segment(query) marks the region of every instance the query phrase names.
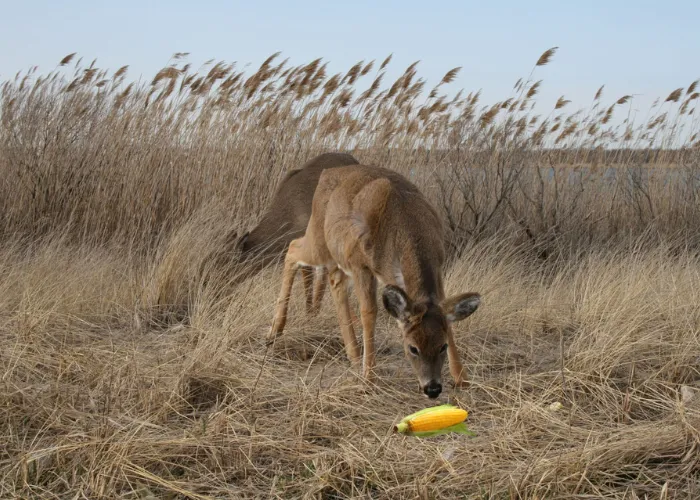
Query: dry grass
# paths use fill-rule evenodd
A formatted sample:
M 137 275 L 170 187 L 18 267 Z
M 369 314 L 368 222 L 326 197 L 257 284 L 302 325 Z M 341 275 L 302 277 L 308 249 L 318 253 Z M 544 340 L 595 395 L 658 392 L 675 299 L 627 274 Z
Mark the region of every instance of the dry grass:
M 426 404 L 404 359 L 394 325 L 384 317 L 379 329 L 381 383 L 368 388 L 347 365 L 329 299 L 320 317 L 308 323 L 300 300 L 293 304 L 294 317 L 280 346 L 267 353 L 261 336 L 269 326 L 278 274 L 273 268 L 240 286 L 224 305 L 209 302 L 205 291 L 194 297 L 188 323 L 142 331 L 132 323 L 137 298 L 143 291 L 140 275 L 127 254 L 94 250 L 79 252 L 48 242 L 34 256 L 22 258 L 12 247 L 3 251 L 2 304 L 3 420 L 2 495 L 61 497 L 81 491 L 88 497 L 175 497 L 277 496 L 414 498 L 418 496 L 485 498 L 493 497 L 656 496 L 664 487 L 692 498 L 697 482 L 700 394 L 683 402 L 680 390 L 700 392 L 700 312 L 700 263 L 696 257 L 671 258 L 663 249 L 643 255 L 621 252 L 597 253 L 571 261 L 558 271 L 487 243 L 473 247 L 449 271 L 448 288 L 457 290 L 465 283 L 484 294 L 484 307 L 457 334 L 468 364 L 471 388 L 447 396 L 470 410 L 470 425 L 480 436 L 472 440 L 449 436 L 421 441 L 390 434 L 396 419 Z M 185 266 L 190 252 L 184 241 L 176 244 L 176 267 Z M 565 405 L 558 413 L 547 410 L 555 400 Z M 154 262 L 146 271 L 159 272 Z
M 93 66 L 77 66 L 71 78 L 59 76 L 76 58 L 66 56 L 57 75 L 21 77 L 2 86 L 0 139 L 0 385 L 0 498 L 696 498 L 700 489 L 700 285 L 699 228 L 700 156 L 696 148 L 696 86 L 672 94 L 641 123 L 619 123 L 614 114 L 635 99 L 617 96 L 606 108 L 602 88 L 587 111 L 557 115 L 572 106 L 562 97 L 548 118 L 537 118 L 528 111 L 542 84 L 529 76 L 504 101 L 480 107 L 478 93 L 450 98 L 440 93 L 457 75 L 452 69 L 425 98 L 415 65 L 385 87 L 380 78 L 388 64 L 357 63 L 345 74 L 328 76 L 321 60 L 290 69 L 269 58 L 255 74 L 244 76 L 222 62 L 192 74 L 180 54 L 146 85 L 127 83 L 125 68 L 111 76 Z M 394 167 L 412 177 L 441 209 L 450 230 L 451 260 L 447 278 L 448 293 L 468 288 L 483 294 L 483 306 L 456 331 L 472 386 L 444 396 L 470 410 L 469 424 L 479 437 L 447 436 L 421 440 L 392 435 L 391 426 L 402 416 L 426 405 L 404 360 L 394 324 L 383 314 L 378 321 L 380 383 L 369 387 L 348 367 L 330 299 L 317 319 L 306 319 L 301 298 L 296 296 L 285 336 L 270 350 L 263 342 L 280 282 L 275 266 L 232 286 L 221 270 L 205 264 L 239 229 L 255 224 L 283 172 L 323 150 L 351 150 L 360 160 Z M 555 55 L 552 49 L 539 57 L 532 74 Z M 361 93 L 363 77 L 372 80 Z

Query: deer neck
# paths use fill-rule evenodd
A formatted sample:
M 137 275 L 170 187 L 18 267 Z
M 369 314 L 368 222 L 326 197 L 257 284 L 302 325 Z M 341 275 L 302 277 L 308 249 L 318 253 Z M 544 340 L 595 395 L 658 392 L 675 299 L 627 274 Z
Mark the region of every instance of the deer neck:
M 414 249 L 409 248 L 403 252 L 400 261 L 400 272 L 404 282 L 395 284 L 402 286 L 408 295 L 415 302 L 426 302 L 430 304 L 437 304 L 444 298 L 444 294 L 440 266 Z

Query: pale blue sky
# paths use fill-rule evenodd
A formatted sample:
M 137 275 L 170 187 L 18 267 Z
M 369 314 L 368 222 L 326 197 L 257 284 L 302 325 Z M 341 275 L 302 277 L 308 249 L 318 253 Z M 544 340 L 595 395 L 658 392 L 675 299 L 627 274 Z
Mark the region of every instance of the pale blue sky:
M 397 74 L 414 61 L 420 59 L 419 74 L 434 83 L 453 66 L 464 66 L 452 89 L 482 90 L 486 103 L 506 98 L 518 77 L 527 75 L 540 54 L 552 45 L 561 47 L 552 64 L 539 70 L 534 77 L 544 79 L 541 100 L 552 102 L 563 93 L 578 106 L 587 106 L 597 88 L 605 83 L 608 102 L 627 93 L 642 94 L 636 104 L 644 113 L 652 100 L 700 77 L 700 35 L 698 31 L 700 1 L 536 1 L 448 1 L 438 2 L 359 0 L 353 2 L 271 1 L 130 1 L 3 1 L 0 28 L 0 80 L 36 64 L 44 71 L 50 71 L 64 55 L 76 51 L 88 61 L 98 58 L 97 66 L 114 70 L 129 63 L 131 78 L 150 77 L 177 51 L 190 51 L 193 64 L 212 58 L 256 65 L 278 49 L 296 65 L 320 56 L 330 62 L 329 71 L 347 70 L 355 61 L 381 60 L 393 51 L 392 75 Z

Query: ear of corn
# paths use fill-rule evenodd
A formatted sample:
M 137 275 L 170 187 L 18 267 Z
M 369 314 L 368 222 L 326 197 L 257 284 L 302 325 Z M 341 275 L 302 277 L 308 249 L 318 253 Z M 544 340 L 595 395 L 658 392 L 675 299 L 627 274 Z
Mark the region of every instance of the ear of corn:
M 453 432 L 470 435 L 474 435 L 474 433 L 468 430 L 464 421 L 469 413 L 464 410 L 448 404 L 438 406 L 425 409 L 417 412 L 406 417 L 398 424 L 394 428 L 395 432 L 418 437 L 425 437 L 449 433 Z
M 462 409 L 453 407 L 440 408 L 415 416 L 407 421 L 407 425 L 411 431 L 416 432 L 430 431 L 439 430 L 463 422 L 468 415 L 466 411 Z

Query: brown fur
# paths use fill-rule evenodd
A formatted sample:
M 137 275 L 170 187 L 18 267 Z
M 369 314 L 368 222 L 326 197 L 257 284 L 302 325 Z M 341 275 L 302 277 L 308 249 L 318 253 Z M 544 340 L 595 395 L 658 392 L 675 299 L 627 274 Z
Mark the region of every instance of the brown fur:
M 465 294 L 445 299 L 443 280 L 443 267 L 445 258 L 442 223 L 436 211 L 414 185 L 396 172 L 382 168 L 354 165 L 322 172 L 314 197 L 311 217 L 304 236 L 291 242 L 285 260 L 283 283 L 271 332 L 271 338 L 281 334 L 286 322 L 288 304 L 295 273 L 299 265 L 325 267 L 328 271 L 347 353 L 353 363 L 359 362 L 360 353 L 353 329 L 347 294 L 347 277 L 352 276 L 360 305 L 364 347 L 363 370 L 365 377 L 371 378 L 375 362 L 374 331 L 377 311 L 376 298 L 377 280 L 386 285 L 383 295 L 384 307 L 398 320 L 403 332 L 405 350 L 426 393 L 434 398 L 441 390 L 441 368 L 448 353 L 450 370 L 456 383 L 462 383 L 463 370 L 450 327 L 451 322 L 461 320 L 473 313 L 479 305 L 479 294 Z

